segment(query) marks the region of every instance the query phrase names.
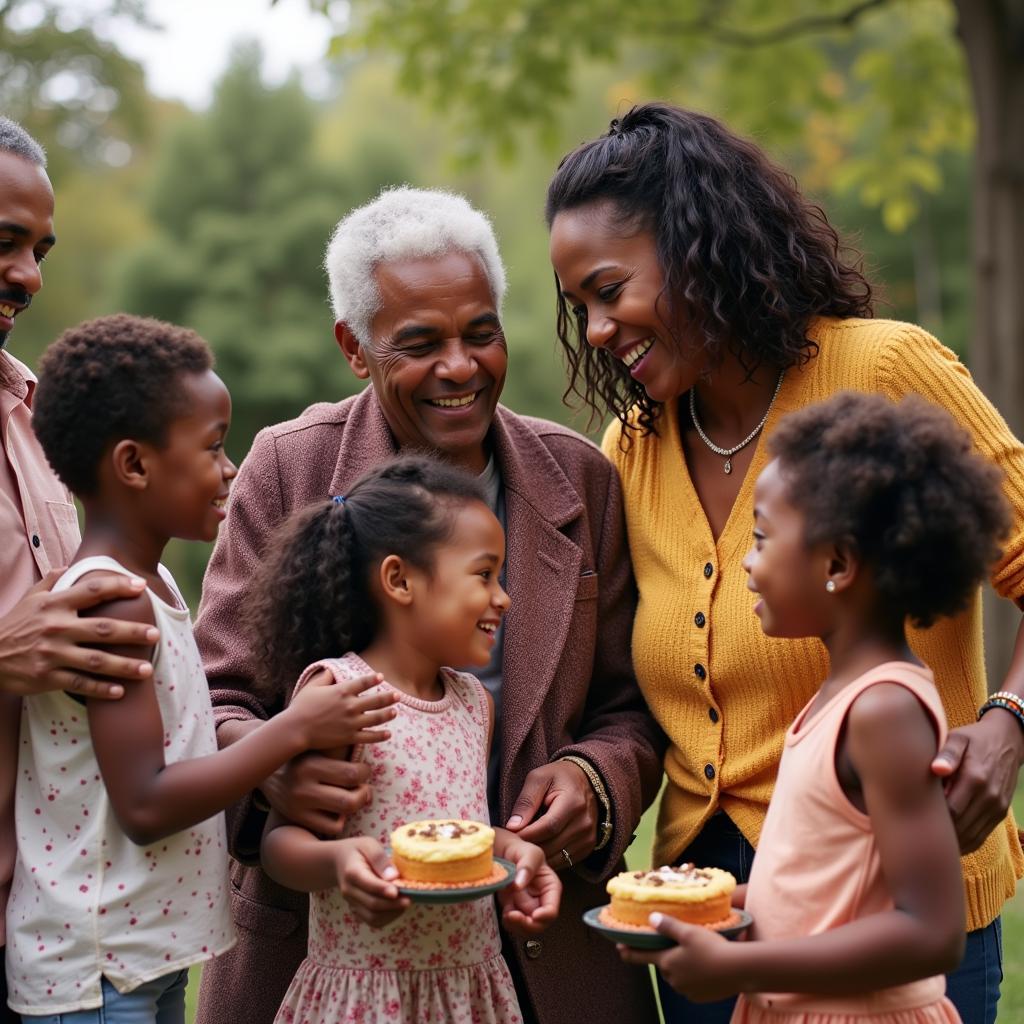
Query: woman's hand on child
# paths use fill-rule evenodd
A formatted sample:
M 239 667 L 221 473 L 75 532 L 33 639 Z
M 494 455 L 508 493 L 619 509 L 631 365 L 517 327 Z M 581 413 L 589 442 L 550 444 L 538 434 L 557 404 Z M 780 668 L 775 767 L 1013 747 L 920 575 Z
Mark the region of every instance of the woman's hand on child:
M 375 839 L 364 836 L 337 841 L 336 870 L 340 891 L 357 917 L 372 927 L 382 927 L 390 923 L 403 913 L 410 904 L 409 898 L 401 896 L 395 883 L 399 874 L 383 846 Z
M 536 768 L 527 775 L 520 794 L 514 804 L 506 827 L 528 841 L 542 847 L 548 862 L 555 870 L 563 870 L 571 866 L 562 851 L 568 852 L 572 863 L 579 863 L 591 855 L 597 842 L 598 804 L 591 783 L 580 767 L 569 760 L 560 760 Z
M 932 773 L 944 779 L 947 803 L 954 823 L 961 854 L 975 851 L 1005 816 L 1015 789 L 1024 751 L 1024 741 L 1018 721 L 1010 714 L 995 708 L 975 723 L 950 731 L 945 744 L 932 762 Z
M 390 738 L 390 732 L 377 728 L 396 717 L 399 695 L 391 689 L 375 689 L 384 679 L 379 673 L 369 673 L 337 683 L 328 671 L 316 675 L 298 691 L 286 712 L 298 717 L 302 724 L 307 749 L 328 750 L 334 748 L 381 742 Z
M 496 829 L 495 851 L 497 855 L 514 862 L 516 866 L 514 883 L 498 892 L 497 898 L 502 910 L 503 925 L 514 934 L 526 937 L 543 931 L 557 916 L 563 886 L 556 873 L 547 863 L 543 851 L 538 847 L 503 829 Z
M 616 946 L 623 961 L 632 964 L 653 964 L 672 988 L 695 1002 L 711 1002 L 727 998 L 740 991 L 737 975 L 730 962 L 734 953 L 743 943 L 734 944 L 708 928 L 686 924 L 666 915 L 652 914 L 650 923 L 660 933 L 672 939 L 677 945 L 665 950 L 652 951 L 635 949 L 620 945 Z

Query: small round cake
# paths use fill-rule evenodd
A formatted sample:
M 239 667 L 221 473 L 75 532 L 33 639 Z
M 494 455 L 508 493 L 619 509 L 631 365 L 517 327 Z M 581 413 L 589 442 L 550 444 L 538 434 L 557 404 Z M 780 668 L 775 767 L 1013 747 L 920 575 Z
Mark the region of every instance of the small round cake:
M 493 849 L 495 832 L 489 825 L 478 822 L 454 819 L 414 821 L 398 828 L 391 835 L 391 845 L 394 863 L 403 879 L 417 882 L 451 884 L 471 882 L 488 878 L 494 870 Z
M 688 863 L 675 867 L 663 866 L 653 870 L 620 873 L 608 881 L 607 890 L 612 897 L 608 913 L 615 920 L 628 925 L 646 927 L 650 913 L 657 912 L 690 924 L 713 925 L 728 920 L 732 914 L 731 897 L 736 887 L 735 878 L 728 872 L 715 868 L 696 868 L 693 864 Z

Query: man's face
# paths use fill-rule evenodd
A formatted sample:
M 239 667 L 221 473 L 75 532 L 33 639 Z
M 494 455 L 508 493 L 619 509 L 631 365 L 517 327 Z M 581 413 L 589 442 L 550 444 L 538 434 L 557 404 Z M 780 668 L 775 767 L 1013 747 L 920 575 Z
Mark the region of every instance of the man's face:
M 53 224 L 54 198 L 51 186 L 44 169 L 25 158 L 6 152 L 0 152 L 0 348 L 4 347 L 16 317 L 28 306 L 33 296 L 43 286 L 40 265 L 54 243 Z
M 382 305 L 371 321 L 371 343 L 357 347 L 340 324 L 335 333 L 356 376 L 370 378 L 389 425 L 400 447 L 437 449 L 472 472 L 481 473 L 487 461 L 484 444 L 503 385 L 507 366 L 507 349 L 491 288 L 480 260 L 474 255 L 454 251 L 442 256 L 396 261 L 379 266 L 375 272 Z

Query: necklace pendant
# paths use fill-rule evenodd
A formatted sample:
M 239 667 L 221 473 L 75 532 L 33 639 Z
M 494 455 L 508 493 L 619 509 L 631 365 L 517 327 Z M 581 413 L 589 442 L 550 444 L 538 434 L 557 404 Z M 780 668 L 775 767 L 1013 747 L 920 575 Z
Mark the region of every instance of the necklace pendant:
M 731 474 L 732 471 L 731 458 L 726 460 L 724 467 L 724 473 L 727 475 Z

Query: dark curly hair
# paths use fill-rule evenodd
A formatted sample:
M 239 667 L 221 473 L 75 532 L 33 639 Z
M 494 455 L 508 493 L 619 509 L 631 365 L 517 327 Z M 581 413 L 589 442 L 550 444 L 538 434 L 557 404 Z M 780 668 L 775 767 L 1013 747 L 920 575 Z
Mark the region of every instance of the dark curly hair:
M 805 518 L 808 543 L 846 539 L 870 568 L 884 612 L 923 627 L 963 609 L 998 557 L 1011 523 L 1009 506 L 1001 490 L 1002 472 L 975 450 L 970 435 L 942 409 L 915 395 L 907 396 L 897 404 L 881 395 L 846 392 L 786 416 L 769 439 L 769 450 L 778 459 L 789 499 Z
M 361 476 L 342 501 L 331 498 L 306 507 L 285 521 L 268 544 L 246 615 L 246 627 L 259 654 L 260 674 L 256 687 L 269 696 L 295 680 L 305 667 L 318 660 L 366 648 L 377 630 L 378 616 L 370 585 L 371 575 L 384 558 L 393 553 L 422 569 L 430 569 L 435 548 L 451 538 L 457 512 L 471 501 L 487 502 L 486 494 L 475 477 L 450 464 L 425 455 L 404 455 Z
M 79 496 L 92 496 L 98 486 L 98 467 L 105 452 L 120 440 L 129 438 L 163 446 L 170 423 L 186 411 L 187 398 L 175 384 L 175 377 L 182 374 L 200 374 L 214 367 L 214 357 L 207 343 L 192 330 L 155 319 L 119 314 L 86 321 L 66 331 L 45 351 L 39 366 L 39 380 L 33 400 L 33 427 L 49 463 L 66 487 Z
M 760 148 L 730 132 L 719 120 L 662 103 L 647 103 L 612 121 L 608 134 L 583 144 L 563 158 L 549 186 L 545 213 L 549 229 L 558 213 L 592 203 L 609 202 L 624 231 L 649 231 L 654 235 L 669 310 L 687 320 L 713 363 L 732 352 L 750 374 L 763 364 L 777 371 L 810 360 L 817 346 L 805 336 L 808 323 L 815 315 L 872 316 L 871 287 L 862 273 L 859 253 L 844 259 L 844 248 L 822 209 L 802 196 L 793 177 L 771 162 Z M 586 318 L 576 316 L 560 293 L 556 277 L 557 333 L 566 357 L 570 380 L 564 398 L 574 395 L 590 410 L 592 424 L 610 411 L 624 424 L 624 437 L 655 432 L 660 407 L 619 361 L 586 343 Z

